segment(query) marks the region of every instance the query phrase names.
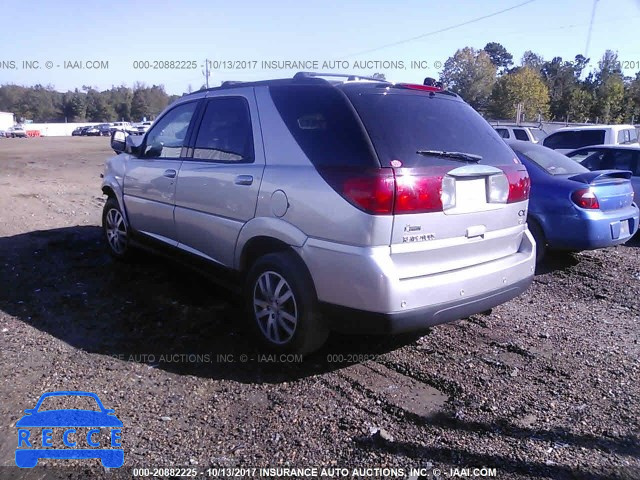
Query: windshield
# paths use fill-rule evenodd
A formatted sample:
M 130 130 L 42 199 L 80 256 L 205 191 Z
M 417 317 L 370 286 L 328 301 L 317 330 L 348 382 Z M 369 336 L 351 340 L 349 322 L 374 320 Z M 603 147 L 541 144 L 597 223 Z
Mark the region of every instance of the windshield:
M 440 156 L 424 155 L 417 152 L 428 150 L 465 153 L 483 157 L 481 163 L 492 165 L 513 164 L 513 155 L 499 135 L 487 122 L 468 105 L 461 101 L 440 96 L 411 93 L 396 93 L 388 94 L 376 93 L 348 92 L 349 96 L 360 116 L 372 140 L 382 166 L 390 166 L 392 161 L 400 161 L 404 167 L 450 164 L 451 160 Z
M 102 411 L 93 397 L 85 395 L 62 395 L 60 396 L 51 396 L 44 398 L 42 403 L 38 409 L 38 412 L 48 411 L 52 410 L 75 409 L 79 410 Z
M 509 144 L 513 150 L 525 157 L 525 160 L 531 161 L 551 175 L 565 175 L 569 174 L 573 175 L 588 172 L 589 170 L 573 160 L 562 154 L 548 148 L 529 143 L 519 144 Z

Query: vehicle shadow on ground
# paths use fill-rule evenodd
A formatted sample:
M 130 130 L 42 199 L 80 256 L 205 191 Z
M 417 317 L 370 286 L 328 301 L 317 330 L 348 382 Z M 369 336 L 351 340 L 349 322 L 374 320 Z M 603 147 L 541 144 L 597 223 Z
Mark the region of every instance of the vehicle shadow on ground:
M 484 454 L 471 452 L 462 448 L 452 447 L 444 445 L 431 447 L 407 442 L 386 441 L 378 437 L 368 437 L 355 438 L 356 445 L 366 450 L 383 451 L 410 458 L 417 465 L 428 462 L 450 463 L 463 468 L 486 466 L 495 467 L 500 478 L 506 473 L 539 476 L 557 479 L 573 479 L 577 478 L 594 480 L 631 479 L 635 478 L 629 468 L 628 474 L 622 467 L 615 472 L 593 472 L 573 468 L 553 462 L 521 460 L 514 457 L 488 453 Z M 429 425 L 435 427 L 474 433 L 481 435 L 499 435 L 519 441 L 530 441 L 553 450 L 567 448 L 597 450 L 604 450 L 615 454 L 640 458 L 639 439 L 635 436 L 613 439 L 588 435 L 577 435 L 563 429 L 544 430 L 514 425 L 510 419 L 499 418 L 493 424 L 455 419 L 444 413 L 440 413 L 428 419 L 412 419 L 415 423 Z
M 627 242 L 622 245 L 626 247 L 636 248 L 640 248 L 640 232 L 635 235 Z
M 554 272 L 555 271 L 567 269 L 578 264 L 579 260 L 573 252 L 559 251 L 548 251 L 545 255 L 540 263 L 536 265 L 535 276 Z
M 13 316 L 82 350 L 145 364 L 176 373 L 215 378 L 228 378 L 247 383 L 263 382 L 277 383 L 342 368 L 349 364 L 335 362 L 337 352 L 357 358 L 357 354 L 384 353 L 416 340 L 419 336 L 375 337 L 332 335 L 323 350 L 303 359 L 267 356 L 254 346 L 245 327 L 240 302 L 226 290 L 213 284 L 198 274 L 158 257 L 142 253 L 135 262 L 125 264 L 111 259 L 102 243 L 101 229 L 96 226 L 77 226 L 16 235 L 0 239 L 0 309 Z

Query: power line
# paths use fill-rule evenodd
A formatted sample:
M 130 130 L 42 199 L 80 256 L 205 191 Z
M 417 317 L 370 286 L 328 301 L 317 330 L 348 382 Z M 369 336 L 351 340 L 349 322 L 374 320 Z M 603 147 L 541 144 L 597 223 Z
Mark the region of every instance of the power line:
M 584 56 L 588 59 L 588 53 L 590 45 L 591 37 L 596 10 L 596 8 L 598 0 L 594 0 L 593 5 L 591 18 L 588 32 L 587 37 Z
M 528 0 L 524 2 L 502 10 L 466 21 L 465 22 L 449 26 L 444 28 L 419 35 L 408 39 L 402 40 L 392 43 L 371 49 L 348 55 L 341 58 L 341 60 L 347 58 L 370 53 L 390 47 L 399 45 L 444 32 L 484 20 L 521 7 L 536 1 L 537 0 Z

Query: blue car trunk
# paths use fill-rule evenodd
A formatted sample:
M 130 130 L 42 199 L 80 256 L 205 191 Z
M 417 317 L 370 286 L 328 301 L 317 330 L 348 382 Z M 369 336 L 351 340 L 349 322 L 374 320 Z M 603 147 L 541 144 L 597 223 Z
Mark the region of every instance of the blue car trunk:
M 633 203 L 634 199 L 632 186 L 629 180 L 631 177 L 631 172 L 627 171 L 613 170 L 602 170 L 583 173 L 569 177 L 567 179 L 587 184 L 592 192 L 596 197 L 601 211 L 610 211 L 628 207 Z

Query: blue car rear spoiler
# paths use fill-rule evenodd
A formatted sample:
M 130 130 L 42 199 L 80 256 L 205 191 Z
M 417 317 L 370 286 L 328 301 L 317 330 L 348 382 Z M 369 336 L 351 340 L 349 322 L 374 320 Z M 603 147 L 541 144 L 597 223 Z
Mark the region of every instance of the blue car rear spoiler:
M 584 183 L 590 184 L 594 184 L 598 180 L 612 179 L 616 178 L 623 179 L 630 179 L 632 175 L 632 172 L 627 170 L 599 170 L 582 173 L 568 178 L 568 179 Z

